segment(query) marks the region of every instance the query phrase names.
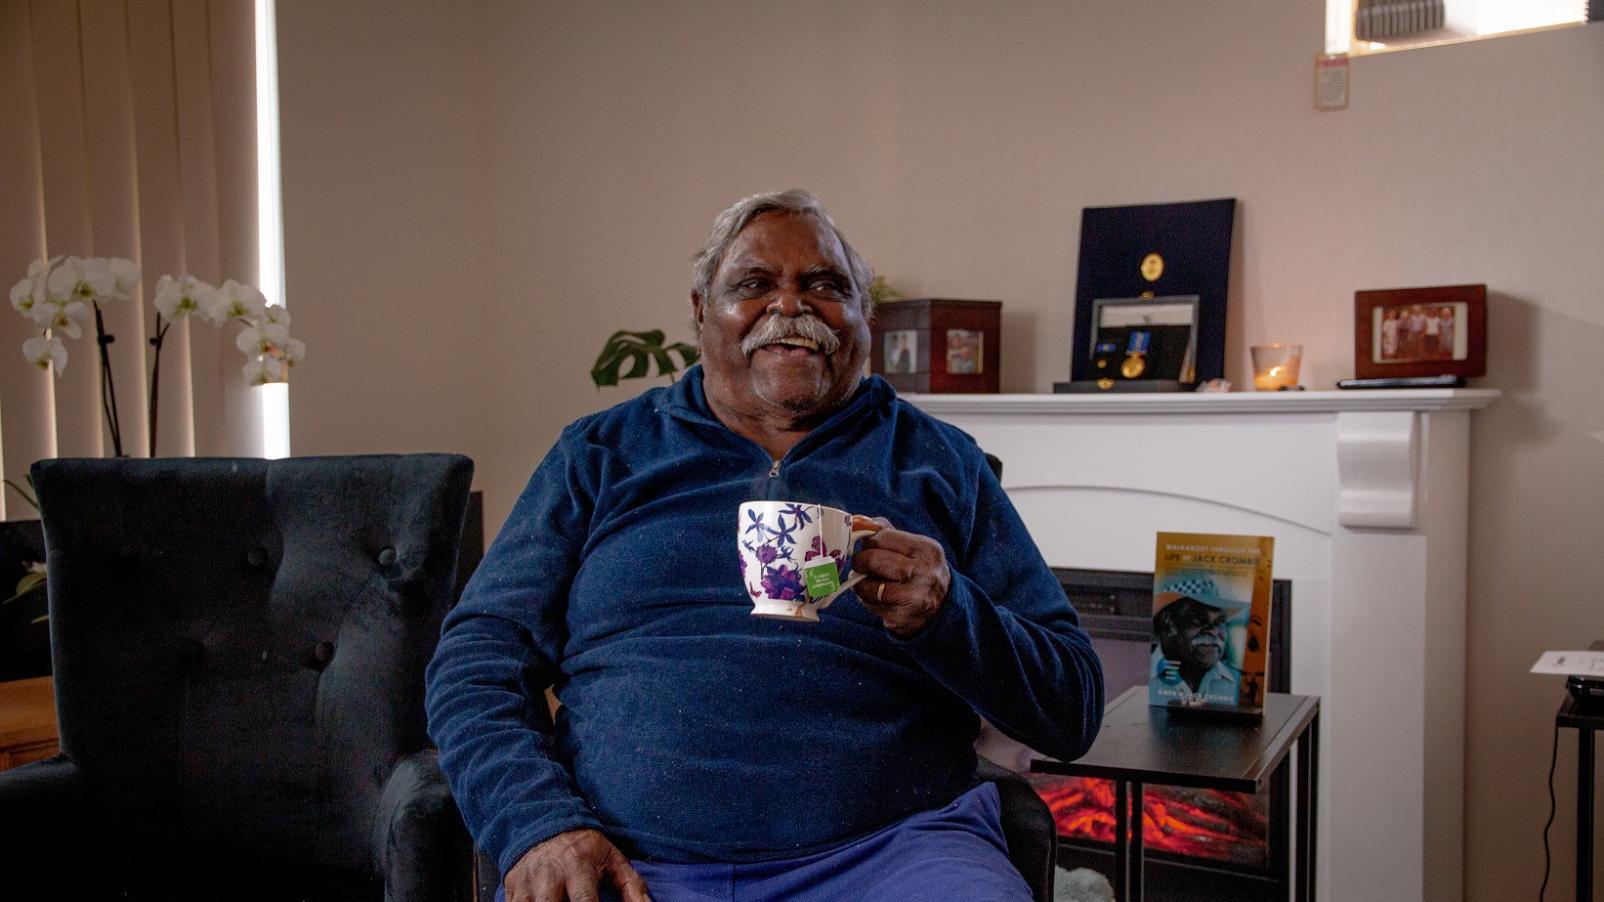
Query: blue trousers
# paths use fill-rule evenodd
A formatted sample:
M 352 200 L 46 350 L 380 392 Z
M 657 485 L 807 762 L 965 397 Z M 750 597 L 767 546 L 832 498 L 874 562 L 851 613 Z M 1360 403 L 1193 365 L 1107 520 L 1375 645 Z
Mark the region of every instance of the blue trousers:
M 967 899 L 977 902 L 1031 902 L 1031 891 L 1008 858 L 1000 821 L 1000 801 L 995 784 L 986 783 L 968 792 L 941 809 L 919 813 L 840 847 L 794 859 L 741 864 L 670 864 L 639 861 L 631 862 L 644 880 L 654 902 L 950 902 Z M 612 902 L 618 898 L 615 892 L 603 890 L 602 899 Z M 503 892 L 498 888 L 496 902 L 504 902 Z

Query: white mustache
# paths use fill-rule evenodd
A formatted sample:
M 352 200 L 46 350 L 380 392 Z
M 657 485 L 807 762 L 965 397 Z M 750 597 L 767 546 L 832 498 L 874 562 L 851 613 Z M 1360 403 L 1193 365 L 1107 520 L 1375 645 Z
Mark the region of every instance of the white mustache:
M 742 341 L 740 348 L 743 354 L 749 357 L 762 347 L 788 337 L 802 337 L 815 342 L 821 352 L 827 356 L 835 353 L 841 345 L 840 336 L 819 318 L 811 314 L 803 314 L 793 317 L 777 315 L 772 315 Z

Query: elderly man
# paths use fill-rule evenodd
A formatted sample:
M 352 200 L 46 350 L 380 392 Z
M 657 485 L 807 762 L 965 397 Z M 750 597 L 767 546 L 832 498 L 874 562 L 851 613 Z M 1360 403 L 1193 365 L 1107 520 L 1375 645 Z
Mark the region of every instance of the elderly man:
M 1068 759 L 1083 753 L 1098 729 L 1103 703 L 1101 667 L 1062 592 L 971 438 L 900 401 L 883 379 L 862 376 L 869 351 L 869 270 L 810 193 L 791 191 L 745 198 L 721 214 L 697 262 L 691 301 L 703 356 L 681 381 L 570 425 L 538 468 L 444 629 L 427 685 L 430 725 L 458 801 L 478 844 L 498 858 L 507 902 L 585 902 L 617 892 L 625 902 L 719 899 L 1028 900 L 1030 893 L 1005 856 L 995 786 L 972 789 L 978 714 L 1029 746 Z M 755 498 L 815 501 L 877 518 L 883 529 L 864 541 L 852 564 L 868 577 L 813 624 L 754 618 L 737 566 L 738 506 Z M 553 734 L 534 727 L 548 684 L 561 701 Z
M 1213 604 L 1182 594 L 1164 604 L 1155 616 L 1155 640 L 1150 659 L 1150 686 L 1157 685 L 1157 696 L 1185 702 L 1236 704 L 1239 700 L 1241 672 L 1225 660 L 1227 647 L 1226 632 L 1229 614 L 1225 608 L 1233 604 L 1238 608 L 1242 605 L 1221 600 Z

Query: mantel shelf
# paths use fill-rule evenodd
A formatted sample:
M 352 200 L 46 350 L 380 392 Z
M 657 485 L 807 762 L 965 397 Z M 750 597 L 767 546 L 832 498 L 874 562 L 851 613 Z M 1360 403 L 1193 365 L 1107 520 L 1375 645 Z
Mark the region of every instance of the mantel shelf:
M 905 393 L 901 396 L 925 411 L 932 414 L 1116 415 L 1309 413 L 1364 411 L 1421 411 L 1474 410 L 1486 407 L 1502 395 L 1499 389 L 1375 389 L 1286 392 L 1168 393 L 1134 394 L 929 394 Z

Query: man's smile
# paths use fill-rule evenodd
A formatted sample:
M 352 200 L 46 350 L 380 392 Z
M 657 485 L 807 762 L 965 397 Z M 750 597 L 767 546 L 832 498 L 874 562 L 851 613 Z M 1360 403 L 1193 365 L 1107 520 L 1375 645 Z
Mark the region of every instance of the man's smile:
M 822 356 L 818 343 L 811 339 L 797 335 L 780 338 L 774 342 L 763 345 L 757 350 L 768 352 L 786 358 L 806 358 L 817 355 Z

